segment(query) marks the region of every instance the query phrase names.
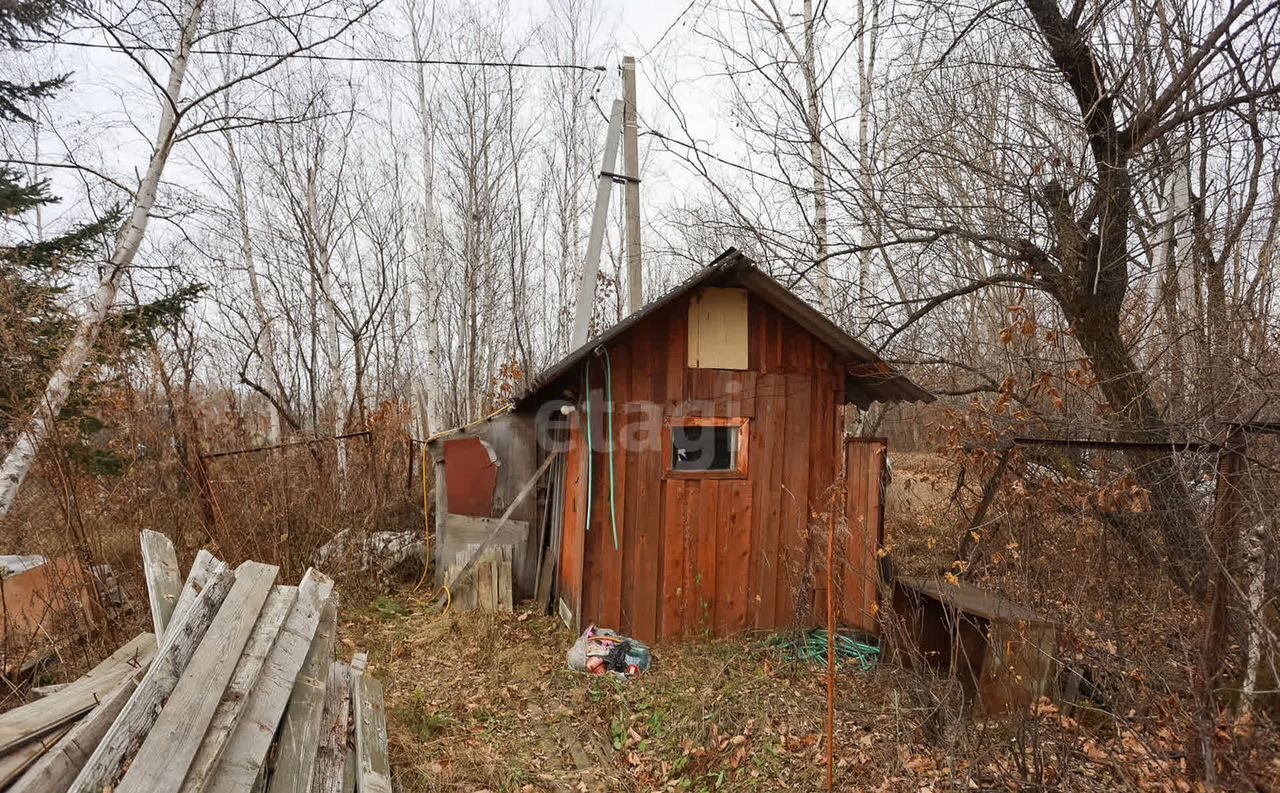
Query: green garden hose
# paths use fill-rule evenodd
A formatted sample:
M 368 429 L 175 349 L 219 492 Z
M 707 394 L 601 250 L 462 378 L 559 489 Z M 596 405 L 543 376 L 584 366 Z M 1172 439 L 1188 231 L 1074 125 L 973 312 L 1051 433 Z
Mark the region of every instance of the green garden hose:
M 828 637 L 826 629 L 815 629 L 793 638 L 774 637 L 767 644 L 777 647 L 785 660 L 826 664 L 827 658 Z M 858 641 L 837 631 L 835 638 L 835 651 L 837 664 L 842 666 L 856 663 L 862 671 L 868 671 L 875 665 L 881 655 L 881 649 L 877 646 Z
M 614 409 L 612 393 L 612 381 L 611 360 L 606 348 L 601 347 L 606 369 L 606 404 L 608 412 L 608 428 L 609 492 L 610 516 L 615 550 L 619 550 L 616 515 L 615 482 L 615 445 L 613 427 L 613 421 Z

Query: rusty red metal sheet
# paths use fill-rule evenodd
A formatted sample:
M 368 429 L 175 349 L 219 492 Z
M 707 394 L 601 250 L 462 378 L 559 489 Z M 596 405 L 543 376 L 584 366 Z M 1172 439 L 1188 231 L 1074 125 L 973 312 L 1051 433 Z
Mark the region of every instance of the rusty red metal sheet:
M 48 633 L 56 620 L 76 610 L 81 611 L 92 623 L 98 610 L 86 572 L 75 557 L 69 555 L 54 559 L 5 578 L 0 594 L 0 641 L 7 641 L 13 646 L 24 646 L 38 633 Z
M 477 517 L 494 517 L 494 499 L 498 470 L 497 463 L 489 446 L 479 438 L 462 438 L 445 441 L 444 450 L 447 502 L 449 513 Z

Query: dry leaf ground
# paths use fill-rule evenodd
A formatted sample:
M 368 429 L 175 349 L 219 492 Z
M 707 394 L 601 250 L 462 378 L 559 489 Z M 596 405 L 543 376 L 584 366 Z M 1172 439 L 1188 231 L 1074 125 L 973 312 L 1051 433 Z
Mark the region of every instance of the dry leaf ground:
M 344 611 L 343 641 L 369 650 L 372 672 L 385 682 L 393 759 L 399 791 L 640 790 L 815 790 L 825 778 L 822 739 L 825 715 L 825 667 L 783 661 L 757 637 L 658 646 L 650 675 L 625 682 L 579 674 L 566 669 L 565 653 L 575 637 L 555 618 L 481 613 L 438 615 L 423 601 L 404 595 L 382 597 L 367 607 Z M 894 711 L 889 668 L 867 672 L 845 671 L 839 678 L 837 757 L 840 784 L 861 786 L 871 766 L 879 778 L 905 772 L 897 747 L 911 729 Z

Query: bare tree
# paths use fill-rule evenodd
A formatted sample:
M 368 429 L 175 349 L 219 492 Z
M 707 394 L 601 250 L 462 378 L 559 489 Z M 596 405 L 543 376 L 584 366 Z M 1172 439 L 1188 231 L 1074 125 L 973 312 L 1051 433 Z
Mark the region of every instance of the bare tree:
M 258 121 L 254 119 L 227 116 L 216 109 L 216 98 L 231 86 L 261 77 L 297 55 L 338 37 L 369 10 L 357 7 L 355 15 L 330 17 L 327 26 L 314 31 L 306 29 L 315 12 L 290 17 L 268 16 L 236 21 L 242 27 L 276 25 L 285 20 L 302 29 L 284 51 L 260 58 L 230 79 L 201 87 L 196 96 L 182 98 L 196 42 L 202 40 L 205 0 L 191 0 L 175 18 L 175 27 L 163 34 L 176 39 L 163 73 L 155 73 L 144 55 L 154 48 L 154 24 L 141 21 L 147 10 L 135 6 L 89 14 L 99 29 L 132 60 L 156 90 L 160 106 L 160 116 L 147 167 L 131 197 L 132 206 L 88 308 L 54 370 L 33 415 L 0 464 L 0 517 L 10 510 L 34 460 L 40 444 L 49 433 L 101 331 L 102 324 L 116 298 L 122 277 L 129 269 L 143 241 L 166 166 L 175 144 L 206 132 Z M 118 16 L 106 15 L 118 10 Z

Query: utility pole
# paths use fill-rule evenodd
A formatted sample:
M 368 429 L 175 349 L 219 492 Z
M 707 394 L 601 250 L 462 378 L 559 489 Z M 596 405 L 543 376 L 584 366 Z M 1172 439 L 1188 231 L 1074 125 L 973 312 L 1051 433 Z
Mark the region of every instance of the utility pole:
M 594 306 L 595 290 L 604 231 L 608 213 L 609 199 L 612 183 L 617 176 L 613 171 L 617 158 L 618 139 L 623 119 L 623 102 L 615 99 L 611 111 L 598 185 L 590 235 L 577 299 L 571 349 L 577 350 L 586 343 Z
M 640 207 L 640 191 L 635 59 L 631 56 L 625 56 L 622 62 L 624 105 L 624 160 L 626 227 L 628 287 L 628 313 L 636 313 L 643 305 L 643 290 L 641 254 Z

